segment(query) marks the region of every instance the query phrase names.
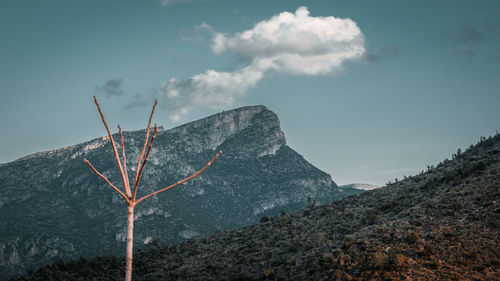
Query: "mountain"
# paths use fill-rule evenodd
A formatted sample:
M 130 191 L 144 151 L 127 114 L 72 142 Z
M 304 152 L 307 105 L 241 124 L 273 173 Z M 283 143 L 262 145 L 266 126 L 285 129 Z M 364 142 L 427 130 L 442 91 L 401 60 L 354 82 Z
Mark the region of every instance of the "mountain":
M 138 251 L 134 257 L 134 280 L 379 280 L 500 280 L 500 134 L 480 141 L 463 153 L 454 155 L 454 159 L 445 161 L 419 174 L 374 190 L 294 213 L 281 215 L 264 222 L 199 238 L 195 238 L 171 245 L 152 244 L 149 249 Z M 61 261 L 13 281 L 30 280 L 71 280 L 122 280 L 124 275 L 124 259 L 115 257 L 98 257 L 65 262 Z
M 321 204 L 359 192 L 354 189 L 340 189 L 328 174 L 316 168 L 286 144 L 285 136 L 281 129 L 278 117 L 264 106 L 249 106 L 221 113 L 168 130 L 159 131 L 142 177 L 138 196 L 145 195 L 183 179 L 204 166 L 221 149 L 223 155 L 201 175 L 185 184 L 142 202 L 135 209 L 134 244 L 138 249 L 159 236 L 168 243 L 180 242 L 185 239 L 258 222 L 261 217 L 305 208 L 309 196 Z M 123 255 L 125 250 L 126 228 L 126 205 L 120 196 L 90 170 L 83 160 L 84 156 L 104 175 L 117 186 L 121 186 L 121 178 L 108 137 L 101 137 L 84 143 L 30 155 L 10 163 L 0 165 L 0 212 L 2 216 L 0 223 L 0 276 L 9 277 L 60 259 L 70 259 L 100 255 Z M 142 131 L 124 132 L 129 175 L 133 175 L 146 132 Z
M 369 184 L 358 183 L 354 183 L 352 184 L 348 184 L 339 186 L 342 188 L 352 188 L 366 191 L 367 190 L 372 190 L 380 188 L 380 186 Z

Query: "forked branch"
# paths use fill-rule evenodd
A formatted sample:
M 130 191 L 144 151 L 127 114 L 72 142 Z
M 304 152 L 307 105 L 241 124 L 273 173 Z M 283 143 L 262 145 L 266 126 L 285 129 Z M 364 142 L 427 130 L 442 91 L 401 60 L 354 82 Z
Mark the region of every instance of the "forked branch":
M 99 104 L 95 96 L 94 95 L 94 100 L 100 114 L 103 124 L 104 124 L 111 142 L 115 156 L 117 162 L 119 167 L 122 178 L 125 188 L 126 193 L 128 197 L 131 197 L 131 194 L 129 186 L 127 185 L 127 181 L 125 177 L 124 171 L 120 161 L 119 157 L 114 140 L 111 134 L 102 112 Z
M 149 138 L 150 128 L 151 123 L 155 109 L 155 108 L 157 104 L 157 100 L 155 100 L 155 102 L 153 106 L 152 112 L 151 112 L 148 124 L 146 131 L 146 136 L 144 144 L 140 157 L 139 157 L 137 166 L 136 170 L 136 174 L 134 184 L 134 195 L 136 192 L 137 186 L 138 184 L 139 170 L 141 170 L 141 162 L 144 155 L 145 149 L 146 149 Z
M 122 131 L 120 126 L 118 124 L 119 133 L 121 141 L 122 158 L 123 164 L 123 168 L 125 176 L 126 182 L 126 186 L 128 186 L 130 187 L 129 183 L 129 179 L 127 171 L 126 162 L 126 157 L 125 152 L 124 141 Z
M 152 193 L 141 198 L 135 201 L 135 205 L 136 204 L 143 200 L 153 196 L 157 194 L 165 191 L 183 183 L 191 179 L 192 179 L 200 174 L 210 166 L 219 156 L 222 152 L 223 151 L 219 151 L 218 153 L 205 167 L 194 174 L 176 183 L 165 188 Z
M 106 183 L 114 189 L 129 203 L 129 201 L 128 197 L 124 194 L 117 188 L 103 175 L 96 170 L 90 162 L 86 159 L 84 159 L 84 163 L 85 161 L 95 173 L 100 177 L 106 181 Z
M 151 141 L 149 145 L 148 150 L 145 157 L 144 158 L 143 164 L 141 166 L 139 172 L 138 170 L 136 181 L 135 181 L 133 194 L 132 201 L 135 201 L 136 195 L 138 189 L 138 185 L 144 168 L 150 153 L 157 131 L 157 126 L 155 123 L 155 126 Z

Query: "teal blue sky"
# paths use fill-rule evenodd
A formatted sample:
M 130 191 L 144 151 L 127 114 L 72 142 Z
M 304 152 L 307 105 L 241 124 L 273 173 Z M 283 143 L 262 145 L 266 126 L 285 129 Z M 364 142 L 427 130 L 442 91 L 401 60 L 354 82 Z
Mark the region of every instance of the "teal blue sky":
M 58 148 L 82 142 L 105 134 L 91 98 L 97 94 L 110 125 L 120 124 L 126 131 L 144 128 L 153 99 L 159 97 L 159 106 L 155 121 L 167 129 L 221 111 L 244 105 L 263 104 L 278 114 L 289 144 L 313 164 L 330 174 L 338 184 L 363 182 L 381 185 L 392 179 L 413 174 L 448 157 L 459 148 L 463 149 L 483 136 L 495 134 L 500 127 L 500 1 L 325 1 L 268 0 L 240 1 L 233 0 L 177 1 L 136 0 L 56 1 L 1 0 L 0 5 L 0 132 L 0 163 L 9 162 L 31 153 Z M 220 54 L 211 49 L 214 34 L 221 33 L 232 36 L 283 12 L 295 13 L 300 6 L 306 6 L 310 17 L 351 18 L 363 35 L 364 56 L 343 61 L 343 67 L 327 73 L 302 75 L 283 71 L 268 71 L 262 78 L 235 97 L 233 102 L 222 104 L 198 104 L 176 122 L 169 118 L 174 109 L 169 99 L 161 96 L 162 83 L 173 78 L 186 82 L 191 77 L 209 70 L 232 73 L 251 64 L 251 56 L 236 47 Z

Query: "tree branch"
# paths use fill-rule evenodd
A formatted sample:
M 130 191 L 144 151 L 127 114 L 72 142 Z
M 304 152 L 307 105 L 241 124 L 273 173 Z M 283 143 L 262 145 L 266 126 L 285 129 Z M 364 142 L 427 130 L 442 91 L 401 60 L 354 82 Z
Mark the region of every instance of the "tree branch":
M 100 177 L 106 181 L 106 183 L 118 192 L 127 202 L 128 204 L 129 200 L 125 194 L 124 194 L 117 188 L 104 176 L 96 170 L 90 162 L 86 159 L 84 159 L 84 163 L 85 161 L 95 173 Z
M 118 124 L 119 133 L 121 141 L 122 158 L 123 164 L 123 168 L 125 176 L 126 182 L 127 189 L 130 190 L 129 179 L 126 164 L 126 159 L 124 143 L 124 139 L 122 133 L 121 127 Z
M 124 183 L 126 192 L 129 197 L 131 196 L 130 194 L 130 190 L 127 185 L 126 182 L 125 176 L 119 157 L 115 144 L 114 140 L 111 134 L 109 129 L 102 112 L 99 104 L 95 96 L 94 95 L 94 100 L 106 129 L 112 145 L 116 160 L 118 164 L 122 178 L 122 179 Z
M 138 160 L 135 179 L 134 183 L 134 187 L 138 185 L 138 181 L 139 171 L 141 169 L 140 165 L 149 139 L 150 126 L 155 109 L 155 108 L 157 104 L 157 100 L 156 99 L 149 119 L 148 125 L 146 131 L 146 136 L 145 141 L 142 152 Z M 136 191 L 137 190 L 134 190 L 134 194 Z
M 148 158 L 157 132 L 157 126 L 155 123 L 155 127 L 150 144 L 149 145 L 148 150 L 145 157 L 142 165 L 138 174 L 137 179 L 134 185 L 134 189 L 133 194 L 132 201 L 135 201 L 136 195 L 138 188 L 139 181 Z
M 217 155 L 202 169 L 189 177 L 186 178 L 176 183 L 165 188 L 152 193 L 141 198 L 134 203 L 136 204 L 143 200 L 153 196 L 157 194 L 165 191 L 183 183 L 199 175 L 200 174 L 210 166 L 219 156 L 222 152 L 223 151 L 219 151 Z

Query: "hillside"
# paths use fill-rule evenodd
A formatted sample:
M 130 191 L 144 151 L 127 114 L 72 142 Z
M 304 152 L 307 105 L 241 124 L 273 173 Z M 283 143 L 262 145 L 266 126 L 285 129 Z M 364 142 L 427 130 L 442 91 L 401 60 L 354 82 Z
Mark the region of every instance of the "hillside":
M 288 212 L 302 209 L 306 206 L 308 197 L 324 203 L 359 192 L 355 189 L 339 188 L 328 174 L 316 168 L 288 145 L 277 115 L 263 106 L 248 106 L 213 115 L 172 129 L 159 131 L 141 181 L 139 197 L 176 182 L 200 169 L 221 149 L 224 153 L 205 173 L 185 184 L 141 203 L 135 211 L 135 247 L 139 249 L 156 237 L 161 237 L 169 244 L 231 228 L 257 223 L 263 215 L 271 216 L 279 214 L 281 210 Z M 84 157 L 112 182 L 120 186 L 122 179 L 116 164 L 108 137 L 101 137 L 90 141 L 56 150 L 37 153 L 0 166 L 0 265 L 0 280 L 62 259 L 66 260 L 99 255 L 123 255 L 125 250 L 126 228 L 126 207 L 120 197 L 83 162 Z M 144 140 L 145 130 L 124 132 L 129 176 L 133 174 Z
M 470 147 L 466 152 L 459 154 L 420 174 L 383 187 L 292 214 L 284 214 L 260 223 L 229 231 L 224 231 L 205 237 L 190 239 L 178 244 L 165 246 L 156 241 L 150 245 L 150 249 L 136 252 L 134 263 L 134 280 L 500 280 L 500 135 L 496 135 Z M 59 262 L 14 280 L 103 280 L 122 280 L 124 273 L 124 259 L 111 257 L 100 257 L 68 262 Z

